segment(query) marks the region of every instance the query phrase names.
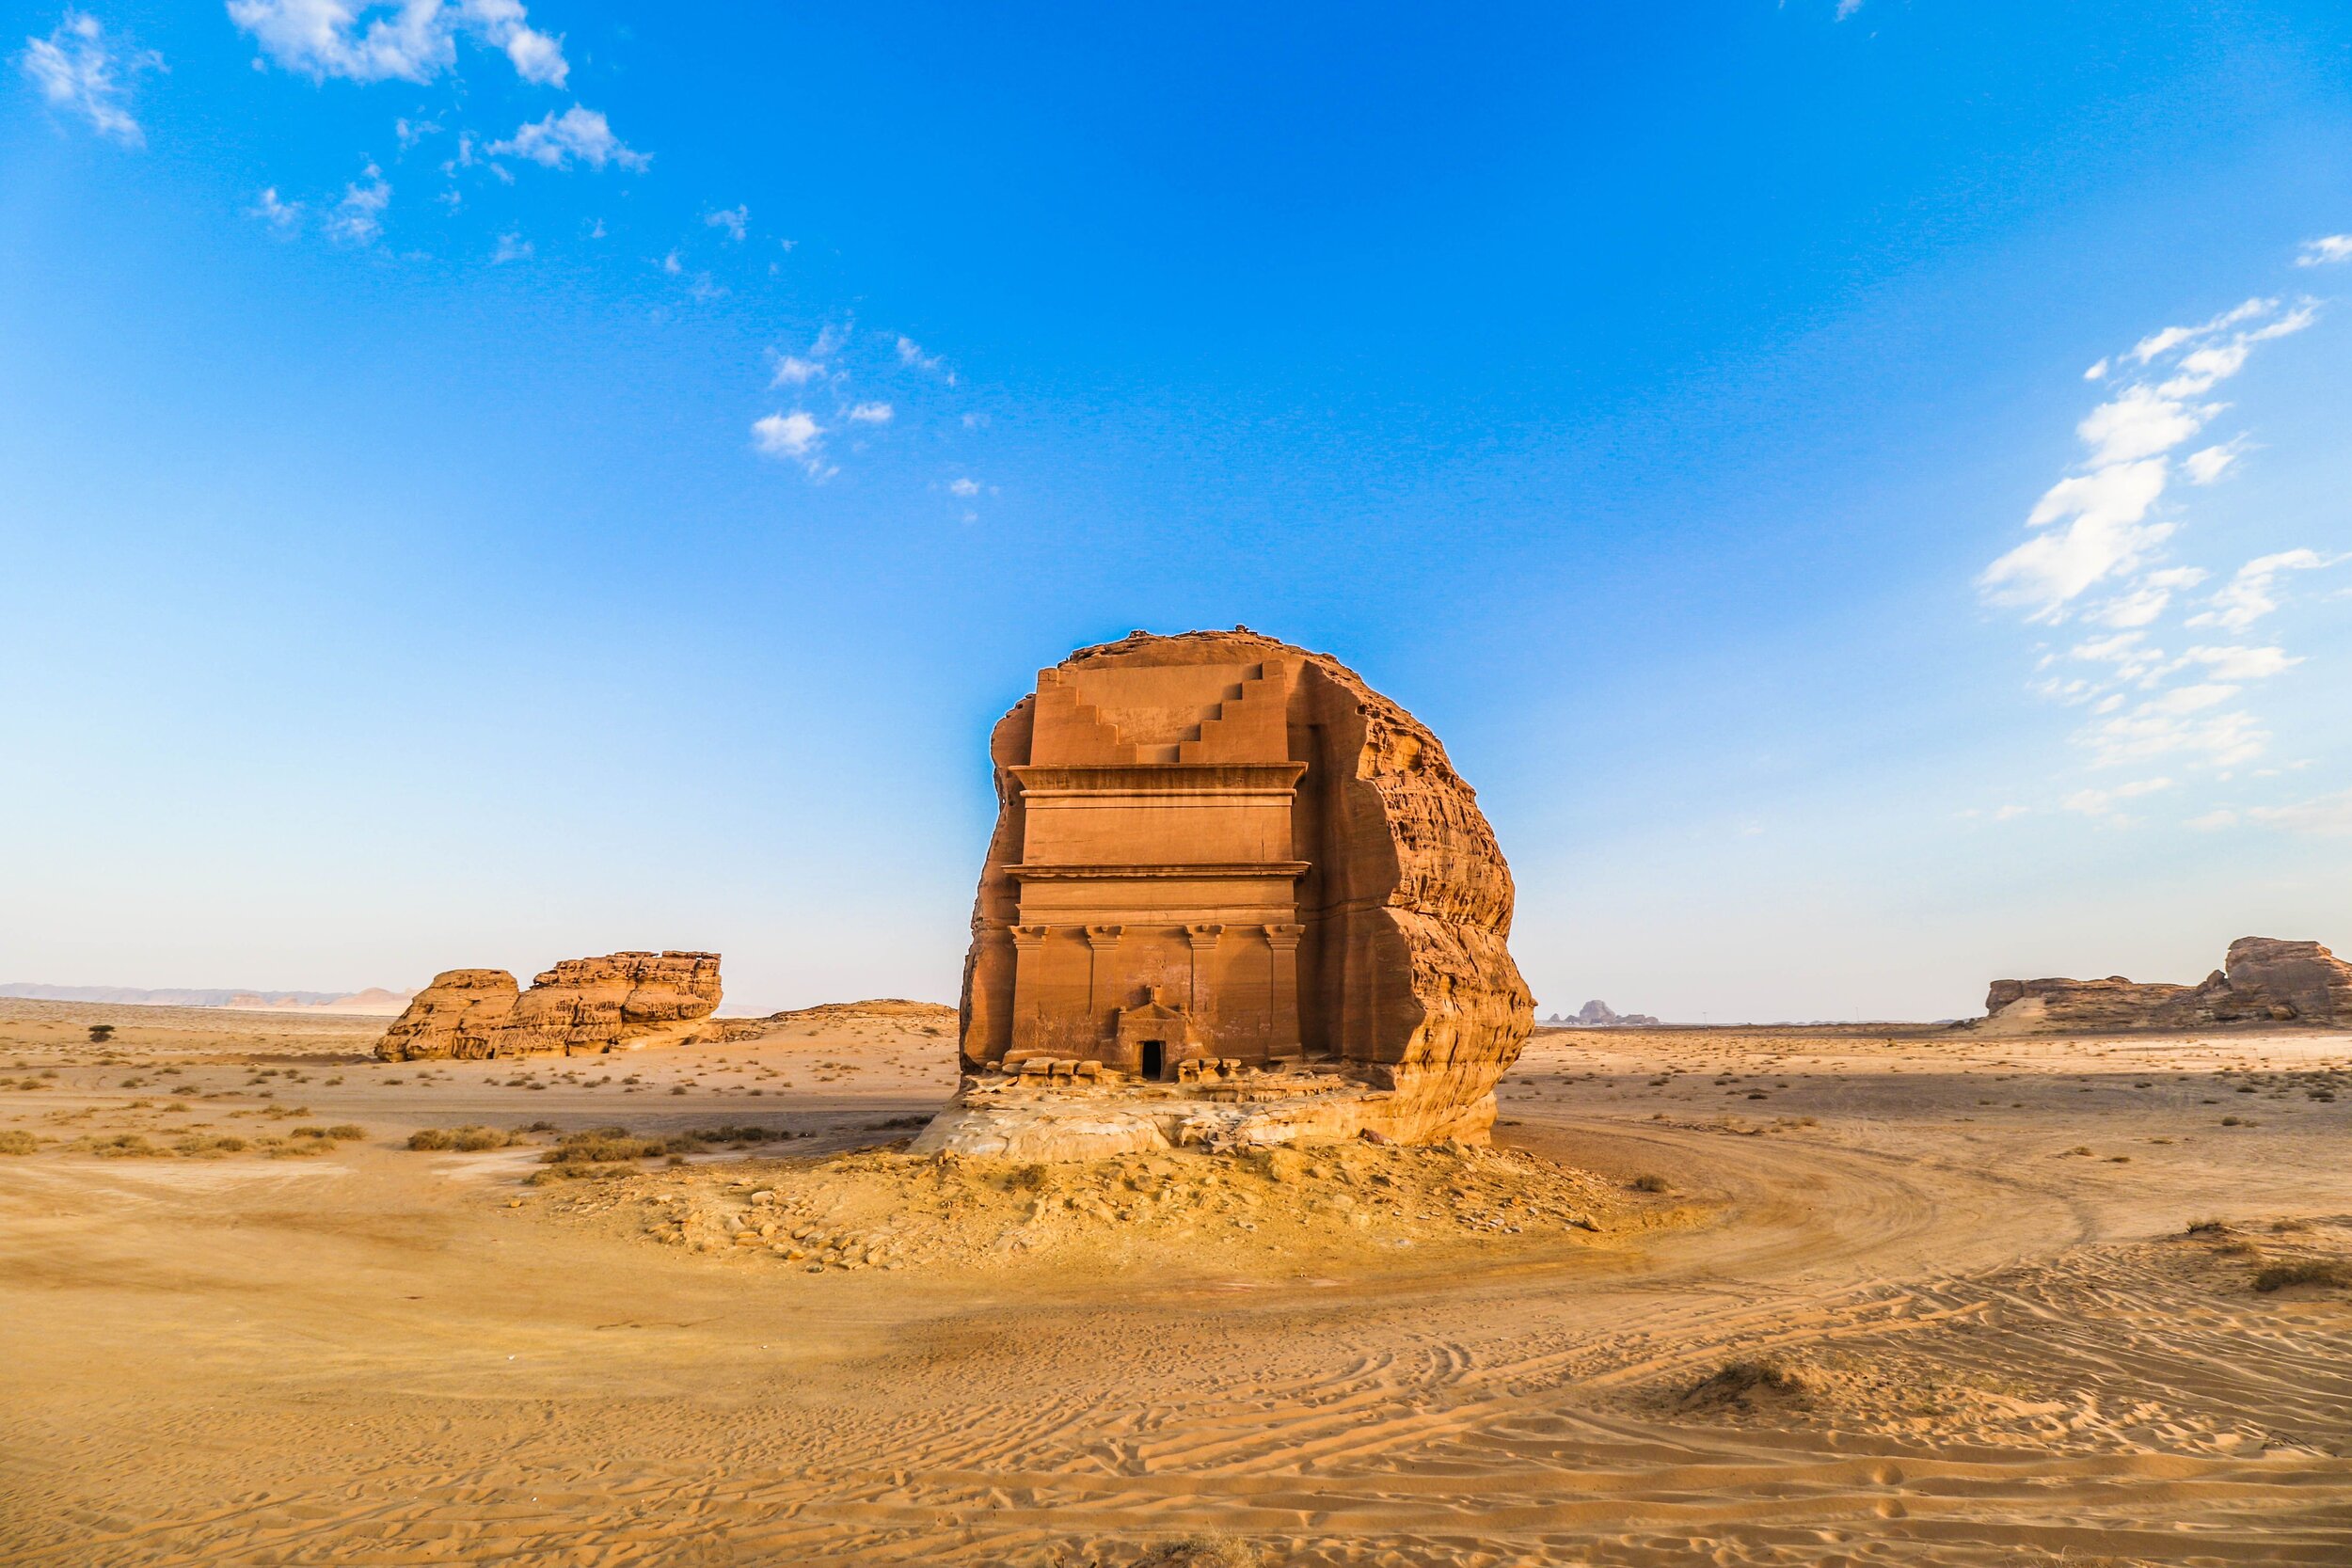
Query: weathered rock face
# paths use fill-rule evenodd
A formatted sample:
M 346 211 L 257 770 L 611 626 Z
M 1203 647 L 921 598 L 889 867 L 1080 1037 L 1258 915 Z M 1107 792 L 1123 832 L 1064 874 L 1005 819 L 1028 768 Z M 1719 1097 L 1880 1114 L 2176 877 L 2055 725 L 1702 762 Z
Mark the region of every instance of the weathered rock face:
M 1506 948 L 1515 889 L 1493 833 L 1433 734 L 1337 661 L 1242 630 L 1128 639 L 1078 652 L 1041 676 L 992 736 L 1000 812 L 980 880 L 960 1019 L 965 1070 L 1085 1085 L 1089 1096 L 1155 1083 L 1272 1097 L 1312 1085 L 1314 1136 L 1367 1131 L 1400 1141 L 1484 1136 L 1494 1114 L 1492 1088 L 1533 1028 L 1532 998 Z M 929 1147 L 952 1147 L 953 1112 L 926 1137 Z M 1286 1125 L 1271 1109 L 1248 1120 L 1263 1130 Z
M 536 976 L 530 990 L 518 992 L 513 975 L 499 970 L 455 970 L 437 976 L 386 1034 L 376 1052 L 384 1059 L 473 1058 L 532 1054 L 578 1054 L 685 1041 L 715 1010 L 721 998 L 719 955 L 694 952 L 624 952 L 598 958 L 566 960 Z
M 494 1054 L 489 1045 L 494 1032 L 512 1011 L 520 992 L 513 974 L 501 970 L 462 969 L 441 973 L 415 997 L 389 1028 L 377 1049 L 378 1057 L 396 1060 L 434 1057 L 478 1058 Z
M 2121 975 L 2088 981 L 2059 978 L 1994 981 L 1988 993 L 1986 1025 L 1998 1029 L 2055 1033 L 2088 1033 L 2289 1023 L 2352 1027 L 2352 968 L 2317 942 L 2249 937 L 2232 942 L 2224 966 L 2195 986 L 2134 982 Z

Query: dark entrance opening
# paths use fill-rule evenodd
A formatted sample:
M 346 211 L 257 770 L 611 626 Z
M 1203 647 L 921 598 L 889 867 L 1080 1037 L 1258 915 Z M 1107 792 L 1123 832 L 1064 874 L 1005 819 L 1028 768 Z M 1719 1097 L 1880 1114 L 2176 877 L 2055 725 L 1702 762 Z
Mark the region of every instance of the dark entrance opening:
M 1161 1078 L 1164 1069 L 1164 1042 L 1157 1040 L 1145 1040 L 1140 1043 L 1141 1058 L 1141 1075 L 1147 1080 L 1156 1081 Z

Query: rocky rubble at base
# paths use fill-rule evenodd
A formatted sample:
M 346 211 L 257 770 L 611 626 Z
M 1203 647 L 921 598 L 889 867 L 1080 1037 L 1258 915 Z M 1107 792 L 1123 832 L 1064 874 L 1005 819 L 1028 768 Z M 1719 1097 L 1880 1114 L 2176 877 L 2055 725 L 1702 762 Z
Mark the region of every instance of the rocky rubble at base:
M 694 1039 L 721 1001 L 720 955 L 697 951 L 629 952 L 563 961 L 535 976 L 529 990 L 519 990 L 512 974 L 501 970 L 454 970 L 438 974 L 389 1029 L 374 1053 L 385 1060 L 470 1059 L 537 1054 L 577 1055 Z
M 2194 986 L 2134 981 L 2121 975 L 2090 980 L 2061 978 L 1994 981 L 1987 995 L 1987 1017 L 1975 1025 L 1997 1032 L 2045 1033 L 2099 1033 L 2248 1025 L 2312 1025 L 2352 1027 L 2352 967 L 2316 942 L 2247 937 L 2232 942 L 2223 966 Z
M 1459 1143 L 1416 1148 L 1343 1145 L 1254 1150 L 1232 1156 L 1156 1152 L 1070 1163 L 984 1161 L 872 1150 L 811 1161 L 764 1160 L 652 1172 L 563 1193 L 549 1202 L 557 1215 L 633 1214 L 638 1235 L 691 1253 L 786 1266 L 803 1274 L 915 1268 L 996 1268 L 1047 1254 L 1065 1263 L 1197 1252 L 1206 1260 L 1323 1257 L 1335 1248 L 1396 1253 L 1439 1244 L 1589 1243 L 1672 1221 L 1682 1206 L 1532 1155 Z

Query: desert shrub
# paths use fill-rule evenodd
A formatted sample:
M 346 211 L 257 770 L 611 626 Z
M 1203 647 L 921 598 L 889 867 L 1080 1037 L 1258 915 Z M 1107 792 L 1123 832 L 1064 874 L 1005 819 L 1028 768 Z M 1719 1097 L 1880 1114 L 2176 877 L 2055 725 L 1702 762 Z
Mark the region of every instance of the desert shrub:
M 1258 1545 L 1220 1532 L 1188 1536 L 1155 1547 L 1139 1560 L 1137 1568 L 1267 1568 L 1272 1561 Z
M 413 1151 L 433 1151 L 449 1149 L 454 1147 L 454 1135 L 447 1129 L 423 1129 L 412 1133 L 406 1142 L 406 1148 Z
M 31 1132 L 11 1129 L 0 1132 L 0 1155 L 24 1155 L 34 1153 L 38 1148 L 38 1140 Z
M 313 1139 L 265 1138 L 262 1140 L 259 1147 L 265 1157 L 273 1159 L 291 1159 L 313 1157 L 324 1153 L 328 1146 L 325 1141 Z
M 1664 1177 L 1652 1173 L 1636 1176 L 1628 1184 L 1631 1190 L 1650 1194 L 1663 1194 L 1671 1191 L 1671 1185 Z
M 88 1152 L 105 1158 L 137 1158 L 165 1156 L 170 1151 L 149 1142 L 141 1133 L 126 1132 L 108 1138 L 87 1140 L 85 1145 Z
M 1744 1407 L 1759 1397 L 1802 1402 L 1809 1390 L 1801 1377 L 1772 1361 L 1742 1358 L 1727 1362 L 1689 1389 L 1681 1402 L 1688 1405 L 1731 1405 Z
M 175 1141 L 172 1147 L 174 1151 L 183 1157 L 204 1158 L 245 1151 L 249 1146 L 245 1139 L 231 1135 L 215 1136 L 189 1134 Z
M 295 1137 L 323 1138 L 326 1137 L 326 1129 L 322 1126 L 299 1126 L 290 1130 L 290 1135 Z
M 364 1129 L 355 1124 L 345 1124 L 331 1125 L 326 1129 L 323 1135 L 329 1139 L 340 1141 L 355 1141 L 363 1139 L 366 1135 Z
M 87 1031 L 90 1043 L 105 1044 L 111 1040 L 116 1031 L 115 1025 L 101 1023 L 89 1025 Z
M 542 1162 L 550 1164 L 581 1165 L 637 1160 L 668 1152 L 667 1140 L 656 1137 L 640 1137 L 629 1133 L 625 1127 L 609 1127 L 563 1135 L 555 1148 L 542 1155 Z
M 2352 1267 L 2329 1259 L 2306 1259 L 2271 1264 L 2257 1272 L 2252 1283 L 2255 1291 L 2266 1293 L 2296 1285 L 2352 1286 Z
M 2204 1218 L 2192 1221 L 2185 1227 L 2185 1234 L 2192 1236 L 2214 1236 L 2227 1233 L 2232 1228 L 2226 1222 L 2217 1218 Z

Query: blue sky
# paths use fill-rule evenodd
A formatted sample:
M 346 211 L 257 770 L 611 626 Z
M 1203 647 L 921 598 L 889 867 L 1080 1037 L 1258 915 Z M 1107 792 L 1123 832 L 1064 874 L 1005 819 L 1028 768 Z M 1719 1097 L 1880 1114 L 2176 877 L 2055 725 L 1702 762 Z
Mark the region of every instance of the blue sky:
M 2201 975 L 2242 933 L 2352 942 L 2352 15 L 2339 6 L 1763 2 L 1662 8 L 854 8 L 337 0 L 8 7 L 0 106 L 1 980 L 352 988 L 638 945 L 723 949 L 734 999 L 765 1007 L 880 992 L 952 998 L 990 814 L 985 732 L 1047 662 L 1127 629 L 1244 624 L 1338 655 L 1432 723 L 1479 790 L 1520 881 L 1514 948 L 1547 1010 L 1585 1001 L 1713 1020 L 1966 1014 L 1995 974 Z

